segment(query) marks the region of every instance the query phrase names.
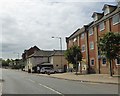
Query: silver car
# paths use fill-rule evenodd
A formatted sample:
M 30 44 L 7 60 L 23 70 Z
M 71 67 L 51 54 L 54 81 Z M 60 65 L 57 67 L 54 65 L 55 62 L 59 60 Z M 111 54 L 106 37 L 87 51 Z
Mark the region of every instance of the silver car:
M 46 73 L 44 74 L 51 73 L 56 73 L 56 72 L 53 68 L 49 67 L 42 67 L 40 71 L 40 73 Z

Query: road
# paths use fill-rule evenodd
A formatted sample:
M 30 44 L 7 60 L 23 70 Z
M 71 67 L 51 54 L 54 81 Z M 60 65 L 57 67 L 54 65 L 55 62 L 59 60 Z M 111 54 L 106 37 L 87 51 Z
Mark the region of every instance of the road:
M 59 79 L 47 77 L 42 76 L 38 76 L 35 74 L 13 70 L 7 69 L 3 69 L 2 76 L 3 74 L 3 78 L 5 81 L 3 83 L 2 93 L 5 94 L 61 94 L 59 95 L 68 94 L 118 94 L 118 85 L 110 84 L 105 84 L 89 83 L 85 83 L 76 81 L 72 81 Z

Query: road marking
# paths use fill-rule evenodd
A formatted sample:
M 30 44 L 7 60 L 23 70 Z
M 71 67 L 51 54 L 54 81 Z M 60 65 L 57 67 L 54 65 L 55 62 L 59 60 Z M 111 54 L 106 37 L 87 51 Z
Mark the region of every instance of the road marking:
M 36 82 L 30 79 L 27 79 L 30 81 L 34 83 Z
M 63 96 L 65 96 L 63 94 L 47 86 L 39 83 L 39 85 L 44 87 L 54 92 Z
M 39 84 L 39 85 L 44 87 L 54 92 L 63 96 L 65 96 L 63 94 L 47 86 L 40 83 Z M 30 79 L 27 79 L 30 81 L 34 83 L 36 82 Z

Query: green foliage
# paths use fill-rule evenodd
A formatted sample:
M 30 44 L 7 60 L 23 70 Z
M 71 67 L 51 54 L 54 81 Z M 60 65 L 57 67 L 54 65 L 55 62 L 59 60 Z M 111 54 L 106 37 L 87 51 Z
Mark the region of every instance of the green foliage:
M 3 67 L 6 66 L 4 67 L 9 66 L 9 64 L 6 60 L 2 60 L 2 65 Z
M 9 68 L 16 69 L 23 69 L 25 65 L 24 64 L 22 61 L 23 60 L 18 59 L 12 60 L 13 59 L 9 59 L 5 60 L 2 60 L 2 67 L 6 67 L 5 68 L 9 66 Z
M 117 33 L 109 32 L 105 34 L 103 38 L 100 38 L 99 45 L 98 43 L 99 49 L 99 50 L 103 56 L 104 54 L 108 60 L 109 58 L 109 60 L 118 58 L 120 55 L 119 56 L 120 52 L 120 33 Z
M 66 59 L 69 63 L 76 64 L 76 61 L 82 61 L 82 54 L 79 46 L 74 46 L 72 47 L 67 50 L 66 49 L 65 56 Z
M 101 55 L 105 55 L 105 57 L 109 60 L 110 66 L 110 76 L 114 75 L 113 74 L 112 69 L 112 61 L 111 63 L 112 60 L 120 57 L 120 33 L 118 33 L 108 32 L 108 34 L 107 32 L 103 38 L 100 38 L 99 45 L 98 43 L 99 47 L 99 50 L 101 54 Z

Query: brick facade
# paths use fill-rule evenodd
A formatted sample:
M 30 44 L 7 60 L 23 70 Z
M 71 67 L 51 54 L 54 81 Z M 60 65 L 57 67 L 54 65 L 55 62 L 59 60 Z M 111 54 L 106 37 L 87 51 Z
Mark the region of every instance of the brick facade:
M 84 60 L 86 64 L 89 65 L 91 73 L 97 73 L 108 74 L 109 72 L 109 65 L 108 61 L 105 57 L 101 57 L 98 50 L 98 43 L 97 43 L 101 37 L 103 37 L 105 33 L 110 32 L 120 32 L 120 8 L 117 6 L 109 5 L 105 4 L 102 10 L 103 10 L 103 13 L 100 13 L 94 12 L 92 16 L 94 20 L 94 21 L 87 25 L 83 26 L 84 27 L 74 32 L 71 36 L 66 39 L 67 43 L 67 48 L 69 48 L 74 45 L 76 45 L 80 46 L 81 49 L 84 49 L 83 47 L 85 46 L 85 50 L 81 50 L 83 57 L 83 62 Z M 116 74 L 118 73 L 118 69 L 120 69 L 120 64 L 116 64 L 117 62 L 117 60 L 116 59 L 113 63 L 112 67 L 113 69 L 113 73 Z M 84 33 L 84 37 L 83 39 L 83 35 Z M 78 41 L 79 39 L 79 43 Z

